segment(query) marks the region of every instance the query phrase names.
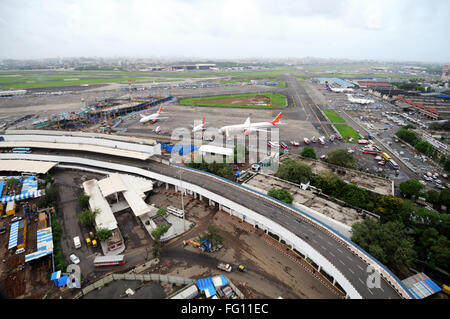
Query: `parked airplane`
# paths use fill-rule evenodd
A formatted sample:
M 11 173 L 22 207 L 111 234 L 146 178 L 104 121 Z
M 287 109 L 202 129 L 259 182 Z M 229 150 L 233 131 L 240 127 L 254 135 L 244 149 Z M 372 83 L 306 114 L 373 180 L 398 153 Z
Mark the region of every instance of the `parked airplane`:
M 219 133 L 224 134 L 228 137 L 229 137 L 230 133 L 244 131 L 245 135 L 248 135 L 253 132 L 258 131 L 266 131 L 264 130 L 259 130 L 262 128 L 268 128 L 275 127 L 282 124 L 280 121 L 281 117 L 283 113 L 281 111 L 274 119 L 274 120 L 267 122 L 263 122 L 251 123 L 250 121 L 250 117 L 248 117 L 244 124 L 230 125 L 224 126 L 219 129 Z
M 157 120 L 166 119 L 168 118 L 166 117 L 160 117 L 160 115 L 162 112 L 162 107 L 161 105 L 157 113 L 154 113 L 147 116 L 140 114 L 141 118 L 139 122 L 141 123 L 145 123 L 149 121 L 152 121 L 154 124 Z
M 206 129 L 205 126 L 206 122 L 205 121 L 205 117 L 203 117 L 202 123 L 195 126 L 193 125 L 191 125 L 192 129 L 192 132 L 202 131 Z
M 354 92 L 354 90 L 350 88 L 334 88 L 330 87 L 327 83 L 326 85 L 326 89 L 329 91 L 331 91 L 337 93 Z
M 369 99 L 357 98 L 353 97 L 352 94 L 347 94 L 348 100 L 349 102 L 354 103 L 361 104 L 365 104 L 374 103 L 374 100 Z

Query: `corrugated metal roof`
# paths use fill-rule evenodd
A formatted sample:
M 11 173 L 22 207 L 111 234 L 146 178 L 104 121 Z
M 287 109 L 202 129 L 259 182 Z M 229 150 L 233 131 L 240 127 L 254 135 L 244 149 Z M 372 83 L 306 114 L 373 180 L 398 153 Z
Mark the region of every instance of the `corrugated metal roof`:
M 203 145 L 198 149 L 199 153 L 213 153 L 223 155 L 233 155 L 234 153 L 233 149 L 229 148 L 227 148 L 211 145 Z
M 50 162 L 41 161 L 23 160 L 0 160 L 0 171 L 26 172 L 29 173 L 44 174 L 48 172 L 52 168 L 56 165 L 56 163 Z
M 50 227 L 43 229 L 37 231 L 37 251 L 32 253 L 25 256 L 25 262 L 28 262 L 35 259 L 51 254 L 53 251 L 53 244 L 52 229 L 53 228 Z
M 8 249 L 10 249 L 16 246 L 17 246 L 18 234 L 19 223 L 18 221 L 11 224 L 9 241 L 8 245 Z
M 19 201 L 24 199 L 35 198 L 42 196 L 44 193 L 43 191 L 39 190 L 35 191 L 22 194 L 17 195 L 5 196 L 1 198 L 1 202 L 5 203 L 6 202 L 12 202 Z
M 425 273 L 419 273 L 410 277 L 409 277 L 402 281 L 410 293 L 417 299 L 422 299 L 432 295 L 442 290 L 441 288 L 432 281 Z
M 90 196 L 89 202 L 91 210 L 99 209 L 100 213 L 96 217 L 96 225 L 100 228 L 106 228 L 110 230 L 113 230 L 117 228 L 117 222 L 111 209 L 108 203 L 101 193 L 97 180 L 90 180 L 83 183 L 83 187 L 86 194 Z

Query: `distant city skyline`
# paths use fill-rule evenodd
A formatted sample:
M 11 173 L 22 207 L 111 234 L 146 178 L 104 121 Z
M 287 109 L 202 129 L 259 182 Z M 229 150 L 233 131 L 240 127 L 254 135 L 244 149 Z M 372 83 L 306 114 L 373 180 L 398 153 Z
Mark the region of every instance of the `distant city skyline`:
M 390 62 L 421 62 L 450 63 L 450 44 L 448 40 L 450 2 L 445 0 L 433 0 L 425 2 L 410 0 L 386 0 L 370 1 L 350 0 L 294 1 L 280 0 L 276 2 L 265 0 L 228 1 L 208 0 L 169 0 L 165 1 L 143 0 L 121 1 L 117 0 L 19 1 L 3 0 L 0 15 L 0 59 L 28 59 L 84 57 L 225 60 L 260 58 L 272 59 L 303 58 L 307 57 L 358 60 L 376 60 Z

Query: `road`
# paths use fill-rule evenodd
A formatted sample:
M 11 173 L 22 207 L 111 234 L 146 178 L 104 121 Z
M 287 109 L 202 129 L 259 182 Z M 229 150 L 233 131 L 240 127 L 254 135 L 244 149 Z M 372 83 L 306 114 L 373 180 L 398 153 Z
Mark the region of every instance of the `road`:
M 396 291 L 382 278 L 380 288 L 370 288 L 366 285 L 367 273 L 367 264 L 354 254 L 343 244 L 331 237 L 327 232 L 308 223 L 301 216 L 274 202 L 262 199 L 256 193 L 245 191 L 238 187 L 214 178 L 207 178 L 202 174 L 188 170 L 183 170 L 182 179 L 187 182 L 195 184 L 224 197 L 273 220 L 305 241 L 326 258 L 347 278 L 363 298 L 376 299 L 400 298 Z M 143 161 L 109 156 L 105 155 L 79 152 L 76 156 L 107 162 L 111 162 L 138 167 L 178 179 L 181 168 L 170 166 L 154 161 Z M 72 156 L 71 152 L 63 151 L 58 151 L 59 155 Z M 52 156 L 55 152 L 35 152 Z

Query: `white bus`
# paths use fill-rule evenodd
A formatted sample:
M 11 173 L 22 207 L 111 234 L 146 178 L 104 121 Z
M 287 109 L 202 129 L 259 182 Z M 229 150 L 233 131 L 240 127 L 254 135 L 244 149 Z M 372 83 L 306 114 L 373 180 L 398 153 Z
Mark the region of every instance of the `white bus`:
M 167 212 L 172 214 L 177 217 L 181 218 L 185 218 L 184 217 L 185 212 L 183 210 L 170 206 L 167 207 Z
M 390 161 L 389 159 L 389 163 L 390 165 L 393 169 L 398 169 L 399 167 L 397 163 L 391 159 Z
M 94 259 L 94 266 L 96 267 L 109 266 L 123 265 L 125 262 L 125 256 L 123 255 L 114 255 L 110 256 L 99 256 Z

